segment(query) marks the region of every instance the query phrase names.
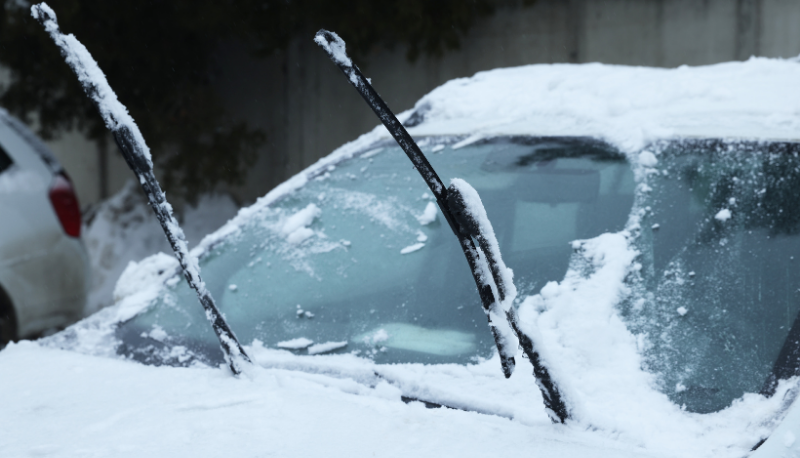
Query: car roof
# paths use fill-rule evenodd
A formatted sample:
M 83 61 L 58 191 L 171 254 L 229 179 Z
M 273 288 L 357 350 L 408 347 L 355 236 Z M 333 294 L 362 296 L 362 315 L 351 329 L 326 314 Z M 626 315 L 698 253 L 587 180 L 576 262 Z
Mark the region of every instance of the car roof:
M 626 152 L 640 149 L 653 140 L 678 137 L 797 141 L 800 137 L 800 92 L 796 83 L 800 80 L 800 61 L 796 59 L 751 58 L 747 61 L 695 67 L 683 66 L 671 69 L 594 64 L 533 65 L 480 72 L 472 77 L 451 80 L 420 99 L 409 116 L 416 125 L 409 130 L 413 135 L 532 135 L 591 136 L 603 139 Z

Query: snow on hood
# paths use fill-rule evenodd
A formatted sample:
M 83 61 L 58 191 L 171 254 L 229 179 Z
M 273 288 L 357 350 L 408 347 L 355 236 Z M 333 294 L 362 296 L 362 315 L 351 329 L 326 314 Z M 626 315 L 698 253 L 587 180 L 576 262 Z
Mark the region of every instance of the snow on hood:
M 0 454 L 5 457 L 40 456 L 75 457 L 210 457 L 231 456 L 254 457 L 367 457 L 518 456 L 565 457 L 610 456 L 624 458 L 664 456 L 604 438 L 590 431 L 568 430 L 545 421 L 533 424 L 495 416 L 450 409 L 426 409 L 422 402 L 402 403 L 399 389 L 382 381 L 371 387 L 348 380 L 301 372 L 254 367 L 245 377 L 233 378 L 226 369 L 155 367 L 41 347 L 30 342 L 19 342 L 0 352 L 0 367 L 17 372 L 15 377 L 0 377 L 0 400 L 2 404 Z M 438 377 L 457 381 L 448 372 L 470 372 L 463 367 L 444 370 Z M 477 370 L 476 381 L 487 379 Z M 454 390 L 463 388 L 457 384 L 450 387 Z M 258 360 L 259 352 L 250 353 Z

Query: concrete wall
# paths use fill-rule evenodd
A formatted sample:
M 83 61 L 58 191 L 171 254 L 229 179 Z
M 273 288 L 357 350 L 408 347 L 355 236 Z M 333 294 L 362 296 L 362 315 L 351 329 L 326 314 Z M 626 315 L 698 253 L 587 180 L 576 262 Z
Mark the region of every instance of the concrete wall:
M 361 67 L 395 112 L 411 108 L 418 98 L 451 78 L 469 76 L 481 70 L 537 63 L 574 62 L 602 62 L 614 64 L 656 66 L 701 65 L 747 58 L 751 56 L 788 57 L 800 55 L 800 0 L 540 0 L 528 8 L 505 8 L 475 27 L 459 49 L 439 59 L 423 58 L 409 64 L 402 49 L 380 51 L 370 57 L 370 65 Z M 373 128 L 379 122 L 341 74 L 312 41 L 312 33 L 296 41 L 285 51 L 264 60 L 253 60 L 235 46 L 225 47 L 218 55 L 219 82 L 217 86 L 233 115 L 263 129 L 269 140 L 244 186 L 232 191 L 243 200 L 249 202 L 342 144 Z M 100 198 L 96 150 L 70 137 L 52 146 L 76 181 L 84 204 Z M 114 149 L 110 149 L 108 189 L 113 193 L 129 175 Z

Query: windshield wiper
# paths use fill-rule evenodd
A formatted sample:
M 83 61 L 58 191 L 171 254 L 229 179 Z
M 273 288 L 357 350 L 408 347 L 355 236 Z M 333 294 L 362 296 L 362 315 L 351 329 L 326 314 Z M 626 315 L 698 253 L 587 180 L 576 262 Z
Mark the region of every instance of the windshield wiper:
M 196 292 L 206 316 L 219 340 L 225 358 L 232 372 L 238 375 L 251 361 L 217 307 L 213 298 L 200 277 L 200 269 L 196 258 L 190 254 L 184 234 L 172 213 L 172 209 L 154 175 L 149 150 L 140 131 L 124 105 L 119 102 L 98 65 L 86 48 L 72 35 L 65 35 L 60 31 L 54 11 L 44 2 L 31 7 L 31 14 L 45 29 L 59 48 L 66 62 L 77 76 L 84 91 L 94 103 L 112 134 L 127 163 L 135 174 L 183 270 L 185 279 Z
M 458 239 L 470 268 L 499 353 L 503 372 L 506 378 L 510 377 L 515 367 L 514 352 L 506 329 L 510 328 L 516 336 L 523 351 L 533 366 L 534 375 L 541 390 L 546 410 L 552 421 L 564 423 L 570 416 L 562 395 L 539 356 L 530 337 L 520 327 L 515 309 L 511 303 L 504 307 L 500 304 L 509 296 L 509 288 L 503 274 L 505 269 L 494 233 L 477 192 L 463 180 L 454 179 L 449 188 L 445 186 L 418 146 L 368 81 L 347 55 L 344 41 L 335 33 L 322 29 L 315 36 L 315 42 L 326 52 L 372 109 L 409 158 L 435 197 L 439 207 L 453 232 Z

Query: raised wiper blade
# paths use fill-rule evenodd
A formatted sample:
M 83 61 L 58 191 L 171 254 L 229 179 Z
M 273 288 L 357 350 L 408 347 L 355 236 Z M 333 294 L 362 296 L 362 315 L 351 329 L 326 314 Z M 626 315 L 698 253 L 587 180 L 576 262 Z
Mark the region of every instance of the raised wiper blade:
M 242 372 L 243 366 L 251 361 L 215 304 L 214 300 L 200 276 L 200 269 L 196 258 L 190 254 L 183 231 L 172 213 L 172 209 L 153 173 L 153 165 L 148 148 L 140 131 L 124 105 L 119 102 L 98 65 L 86 48 L 72 35 L 65 35 L 60 31 L 54 11 L 44 2 L 31 7 L 31 14 L 45 29 L 59 48 L 66 62 L 77 76 L 83 89 L 98 109 L 106 125 L 111 132 L 127 163 L 136 176 L 183 270 L 186 280 L 195 291 L 209 321 L 219 340 L 225 358 L 232 372 L 237 375 Z
M 532 339 L 521 330 L 514 307 L 510 305 L 504 311 L 500 304 L 508 295 L 508 286 L 501 273 L 505 269 L 493 231 L 477 192 L 463 180 L 453 180 L 450 187 L 445 186 L 414 140 L 348 56 L 346 52 L 344 41 L 335 33 L 321 29 L 315 36 L 315 42 L 326 52 L 372 109 L 409 158 L 432 192 L 445 218 L 459 241 L 470 268 L 500 356 L 503 373 L 508 378 L 513 372 L 515 365 L 514 353 L 504 329 L 506 324 L 512 330 L 533 367 L 535 377 L 542 393 L 546 410 L 552 421 L 564 423 L 569 417 L 569 413 L 562 395 L 534 348 Z

